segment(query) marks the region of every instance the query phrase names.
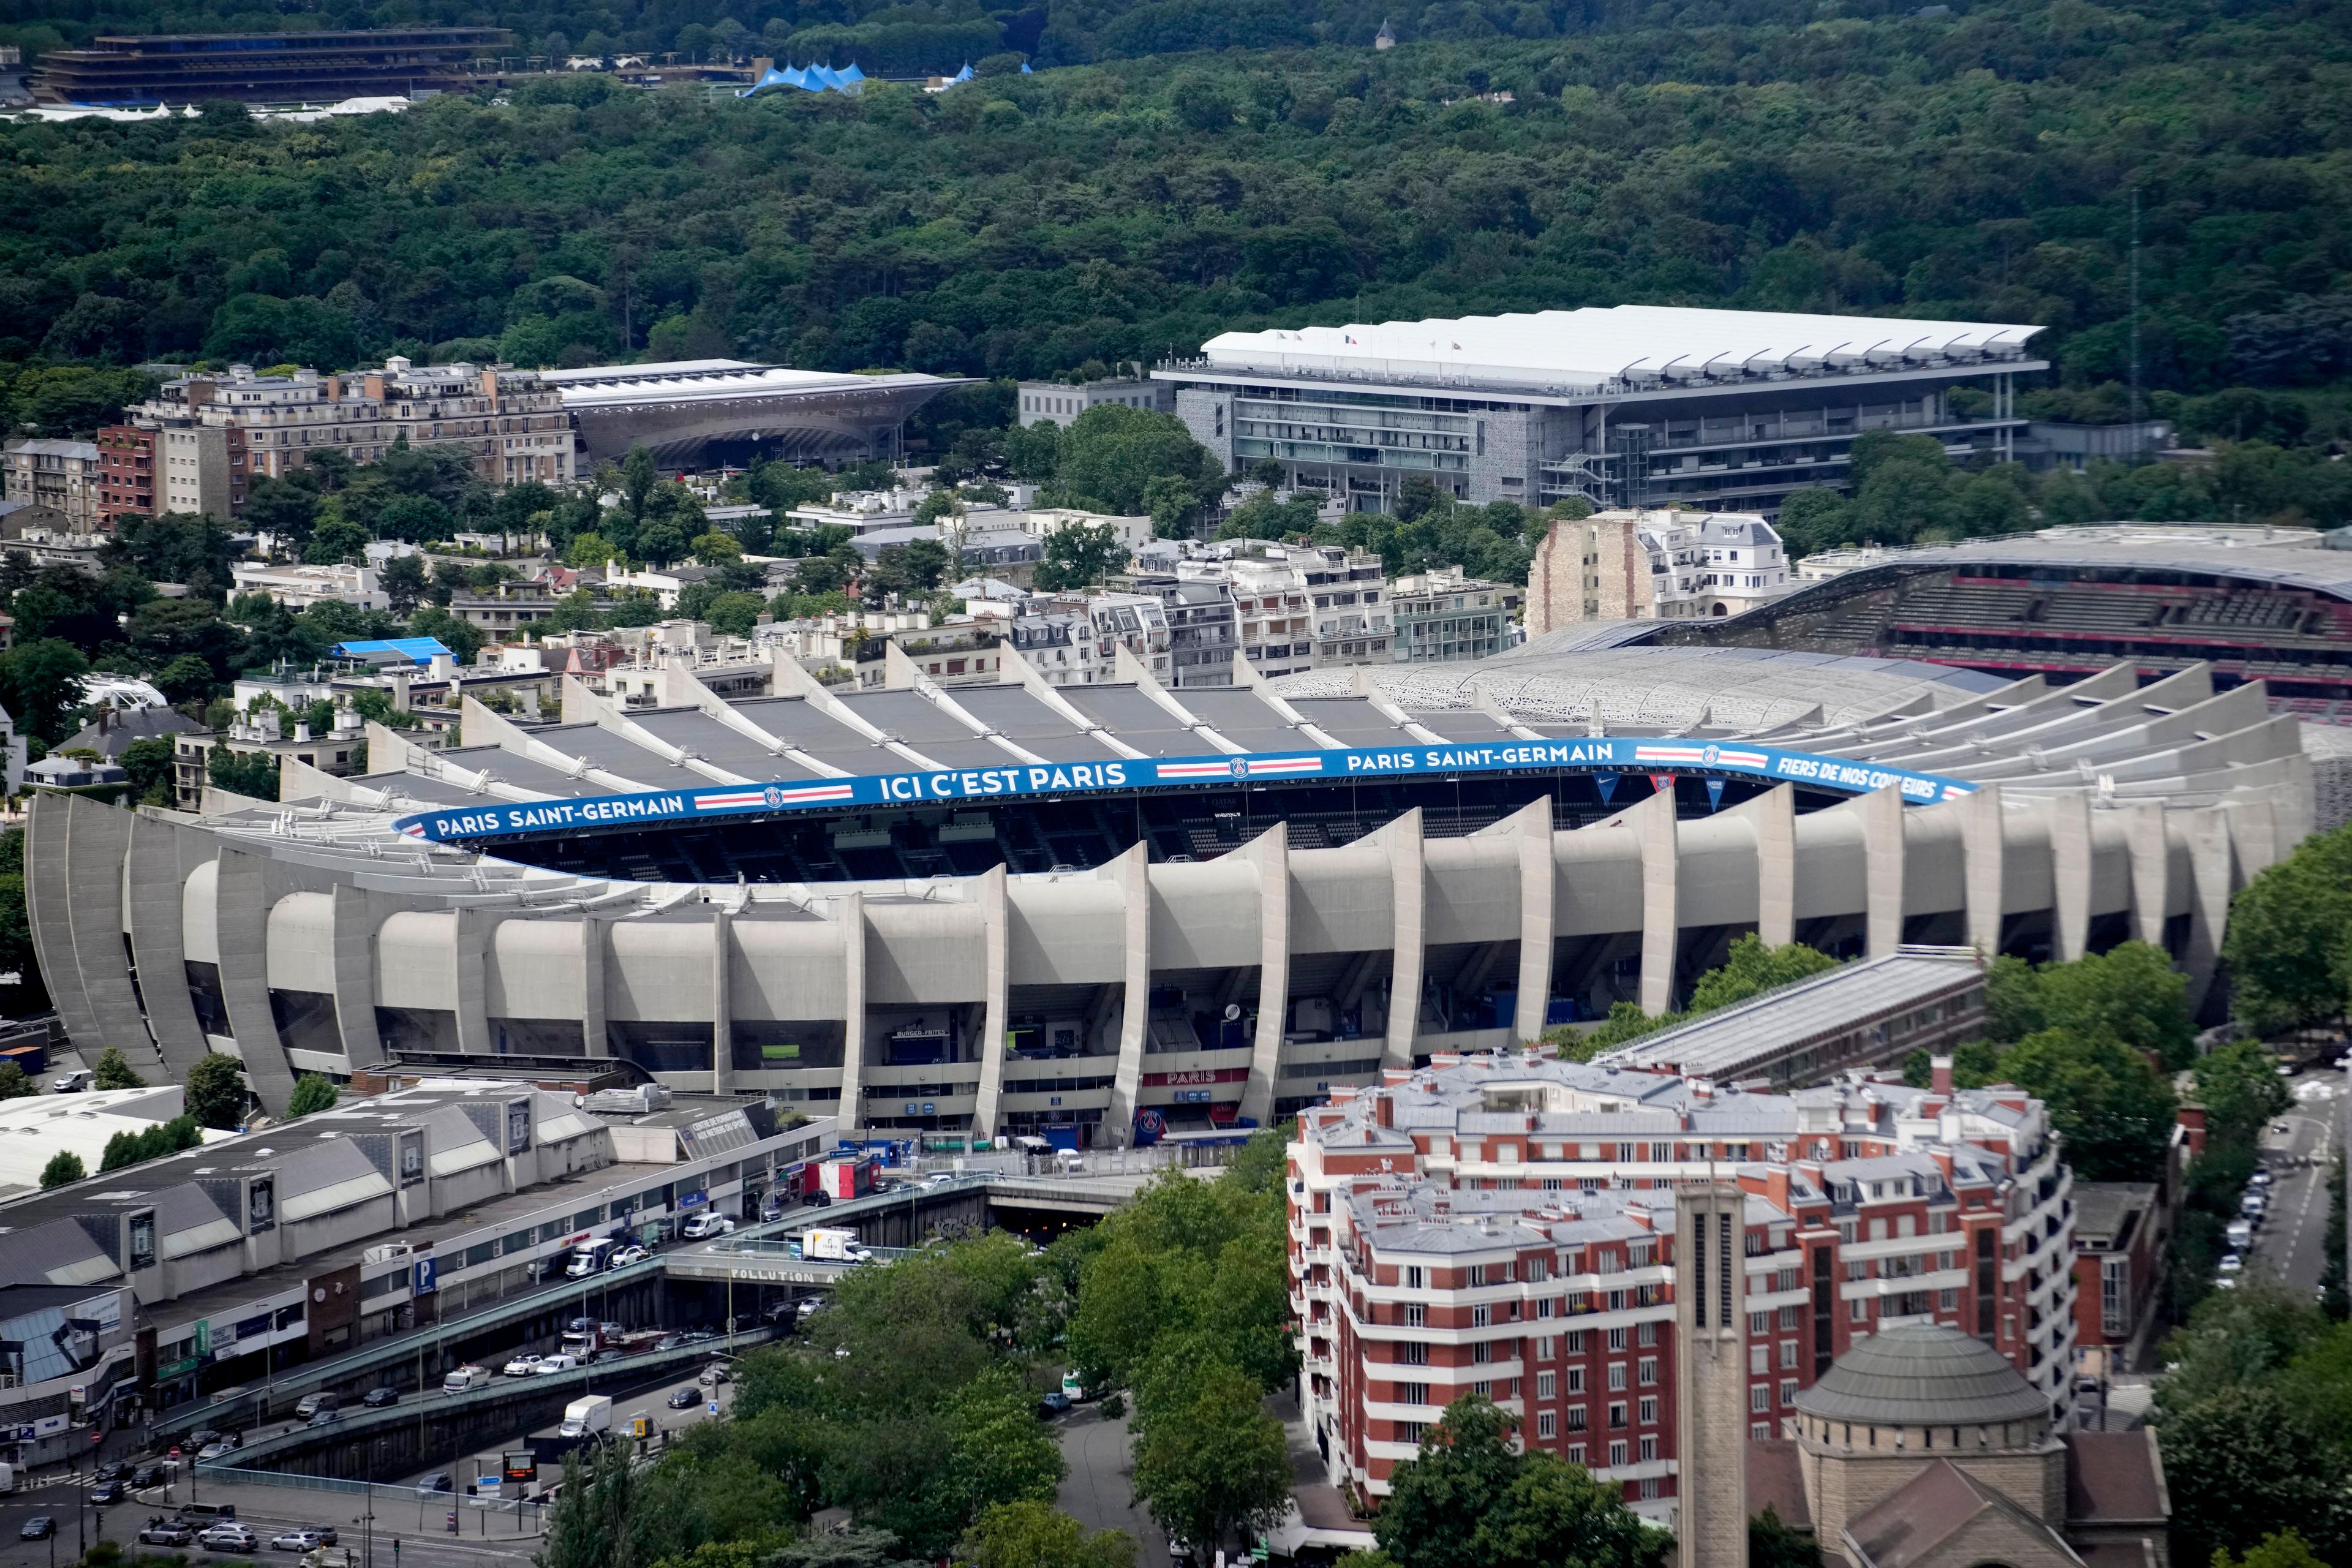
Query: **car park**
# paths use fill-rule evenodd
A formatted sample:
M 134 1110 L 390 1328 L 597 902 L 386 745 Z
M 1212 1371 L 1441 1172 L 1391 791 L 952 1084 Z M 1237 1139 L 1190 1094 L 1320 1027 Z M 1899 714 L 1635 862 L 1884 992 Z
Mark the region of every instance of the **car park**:
M 222 1521 L 206 1529 L 198 1534 L 198 1543 L 208 1550 L 222 1551 L 254 1552 L 258 1550 L 259 1539 L 251 1529 L 235 1521 Z
M 543 1359 L 540 1354 L 533 1352 L 524 1352 L 517 1355 L 509 1360 L 502 1368 L 502 1374 L 509 1377 L 520 1377 L 530 1375 Z
M 381 1385 L 369 1391 L 362 1398 L 362 1404 L 364 1408 L 383 1408 L 397 1405 L 401 1396 L 397 1390 L 387 1385 Z
M 696 1386 L 689 1385 L 679 1387 L 672 1392 L 667 1402 L 668 1407 L 675 1410 L 680 1410 L 692 1408 L 702 1402 L 701 1391 Z
M 196 1536 L 194 1529 L 182 1520 L 153 1517 L 138 1531 L 137 1540 L 142 1544 L 184 1546 L 191 1544 Z
M 37 1541 L 53 1537 L 56 1531 L 56 1521 L 49 1515 L 35 1515 L 27 1518 L 20 1527 L 19 1537 L 21 1541 Z
M 90 1489 L 88 1495 L 88 1500 L 93 1507 L 105 1506 L 121 1500 L 127 1494 L 127 1488 L 120 1479 L 99 1483 Z
M 271 1550 L 305 1552 L 315 1550 L 324 1543 L 318 1531 L 304 1527 L 280 1532 L 273 1537 L 269 1543 Z

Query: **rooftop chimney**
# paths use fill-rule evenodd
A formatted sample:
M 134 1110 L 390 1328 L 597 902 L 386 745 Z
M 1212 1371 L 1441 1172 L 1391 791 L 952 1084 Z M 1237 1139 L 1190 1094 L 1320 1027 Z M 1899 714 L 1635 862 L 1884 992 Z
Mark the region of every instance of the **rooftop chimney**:
M 1375 1094 L 1375 1123 L 1383 1128 L 1392 1128 L 1394 1124 L 1393 1111 L 1394 1102 L 1392 1092 L 1380 1091 Z
M 1949 1097 L 1953 1092 L 1953 1074 L 1954 1058 L 1948 1053 L 1937 1053 L 1931 1056 L 1931 1088 L 1936 1094 Z

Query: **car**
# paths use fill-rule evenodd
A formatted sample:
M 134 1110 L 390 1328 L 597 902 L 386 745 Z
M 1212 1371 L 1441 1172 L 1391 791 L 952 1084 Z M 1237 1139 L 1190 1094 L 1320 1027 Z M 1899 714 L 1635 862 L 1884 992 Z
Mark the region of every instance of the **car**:
M 530 1375 L 544 1358 L 534 1352 L 518 1354 L 508 1361 L 502 1368 L 503 1376 L 519 1377 Z
M 572 1354 L 561 1352 L 538 1358 L 530 1370 L 533 1375 L 557 1374 L 578 1369 L 581 1364 L 579 1358 Z
M 2286 1135 L 2292 1132 L 2292 1124 L 2284 1121 L 2279 1121 L 2271 1124 L 2271 1131 L 2276 1135 Z
M 145 1489 L 162 1484 L 163 1477 L 162 1468 L 159 1465 L 148 1464 L 138 1467 L 130 1476 L 130 1484 L 133 1490 Z
M 648 1249 L 641 1246 L 631 1246 L 614 1251 L 607 1268 L 617 1269 L 646 1261 L 651 1255 Z
M 200 1461 L 213 1461 L 225 1458 L 235 1451 L 235 1445 L 225 1441 L 217 1441 L 206 1446 L 198 1451 L 197 1458 Z
M 94 1081 L 94 1073 L 89 1070 L 74 1070 L 63 1074 L 53 1079 L 50 1086 L 53 1092 L 60 1094 L 82 1092 L 90 1089 Z
M 173 1546 L 185 1546 L 194 1542 L 195 1532 L 184 1520 L 153 1517 L 138 1532 L 137 1539 L 140 1543 Z
M 56 1521 L 49 1515 L 34 1515 L 26 1519 L 20 1527 L 19 1537 L 21 1541 L 37 1541 L 53 1537 L 56 1531 Z
M 660 1352 L 671 1350 L 680 1347 L 685 1342 L 683 1335 L 675 1332 L 664 1334 L 655 1342 L 654 1351 Z
M 704 1368 L 698 1375 L 697 1383 L 704 1387 L 714 1388 L 732 1382 L 731 1372 L 724 1365 L 713 1364 Z
M 279 1532 L 270 1540 L 269 1545 L 272 1550 L 305 1552 L 317 1549 L 324 1543 L 317 1531 L 306 1528 L 299 1528 Z
M 601 1334 L 607 1339 L 618 1339 L 629 1332 L 625 1326 L 616 1321 L 605 1321 L 598 1325 Z
M 805 1196 L 804 1201 L 808 1206 L 819 1208 L 830 1207 L 833 1200 L 830 1194 L 820 1189 L 809 1193 Z
M 397 1405 L 400 1398 L 399 1391 L 387 1385 L 381 1385 L 367 1392 L 361 1402 L 363 1408 L 383 1408 Z
M 787 1211 L 782 1204 L 772 1202 L 763 1205 L 760 1212 L 760 1223 L 766 1224 L 780 1221 Z
M 421 1498 L 428 1498 L 440 1494 L 448 1494 L 454 1491 L 453 1480 L 449 1471 L 434 1471 L 424 1476 L 416 1485 L 416 1493 Z
M 1180 1538 L 1171 1536 L 1167 1539 L 1168 1554 L 1171 1562 L 1183 1562 L 1188 1563 L 1192 1560 L 1193 1553 L 1191 1545 Z
M 220 1441 L 228 1435 L 221 1430 L 205 1427 L 193 1430 L 184 1440 L 184 1446 L 191 1449 L 198 1449 Z
M 2273 1173 L 2265 1168 L 2254 1172 L 2249 1179 L 2250 1185 L 2258 1189 L 2268 1189 L 2274 1181 Z
M 2221 1274 L 2213 1280 L 2213 1287 L 2218 1289 L 2233 1290 L 2239 1286 L 2239 1277 L 2231 1274 Z
M 690 1409 L 702 1403 L 702 1393 L 697 1386 L 688 1385 L 674 1390 L 667 1400 L 667 1407 L 674 1410 Z
M 2220 1271 L 2223 1276 L 2232 1275 L 2242 1272 L 2244 1267 L 2243 1258 L 2238 1252 L 2229 1252 L 2222 1257 L 2218 1266 Z
M 327 1406 L 320 1409 L 311 1416 L 306 1425 L 310 1427 L 321 1427 L 337 1423 L 341 1419 L 341 1408 L 334 1406 Z
M 1049 1419 L 1069 1413 L 1073 1406 L 1073 1402 L 1068 1394 L 1056 1388 L 1047 1393 L 1037 1401 L 1036 1411 L 1039 1417 Z
M 128 1474 L 129 1467 L 121 1461 L 107 1461 L 97 1465 L 92 1476 L 96 1481 L 102 1482 L 121 1479 Z
M 954 1173 L 943 1171 L 934 1171 L 924 1177 L 922 1185 L 928 1188 L 935 1188 L 951 1184 L 958 1179 Z
M 126 1497 L 128 1489 L 120 1479 L 101 1482 L 91 1488 L 88 1495 L 89 1503 L 94 1507 L 110 1505 Z
M 583 1316 L 570 1319 L 565 1325 L 566 1331 L 572 1333 L 583 1333 L 600 1327 L 597 1321 L 588 1317 Z
M 799 1301 L 795 1310 L 798 1316 L 803 1319 L 810 1317 L 819 1310 L 823 1303 L 819 1298 L 813 1296 Z
M 331 1524 L 321 1524 L 309 1527 L 318 1534 L 322 1544 L 331 1547 L 339 1545 L 339 1536 L 337 1529 Z
M 197 1538 L 199 1544 L 209 1550 L 252 1552 L 258 1551 L 259 1539 L 250 1528 L 234 1521 L 221 1521 L 201 1531 Z
M 321 1410 L 340 1406 L 340 1395 L 323 1391 L 306 1395 L 295 1406 L 294 1414 L 297 1418 L 307 1421 Z
M 629 1352 L 617 1347 L 606 1347 L 596 1352 L 588 1358 L 588 1364 L 592 1365 L 611 1363 L 627 1359 Z

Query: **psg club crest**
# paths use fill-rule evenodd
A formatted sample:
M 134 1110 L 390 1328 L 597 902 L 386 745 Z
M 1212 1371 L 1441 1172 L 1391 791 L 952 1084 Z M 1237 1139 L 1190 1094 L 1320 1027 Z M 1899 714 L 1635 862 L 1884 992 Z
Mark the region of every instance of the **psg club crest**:
M 1720 756 L 1720 749 L 1717 745 L 1710 743 L 1704 748 L 1701 755 L 1702 764 L 1709 768 L 1717 765 Z
M 770 808 L 780 808 L 785 804 L 784 794 L 782 788 L 775 785 L 770 785 L 763 792 L 764 802 Z
M 1229 763 L 1229 771 L 1232 777 L 1237 780 L 1245 779 L 1249 774 L 1249 764 L 1246 759 L 1240 757 L 1234 757 Z

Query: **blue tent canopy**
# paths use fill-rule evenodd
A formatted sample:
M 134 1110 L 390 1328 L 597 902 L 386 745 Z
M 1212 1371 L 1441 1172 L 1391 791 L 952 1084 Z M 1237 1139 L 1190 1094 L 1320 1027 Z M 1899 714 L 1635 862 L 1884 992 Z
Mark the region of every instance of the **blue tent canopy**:
M 387 656 L 404 658 L 419 665 L 427 665 L 436 657 L 451 656 L 453 651 L 435 637 L 422 637 L 388 639 L 356 640 L 339 644 L 331 650 L 334 657 L 362 659 L 387 659 Z

